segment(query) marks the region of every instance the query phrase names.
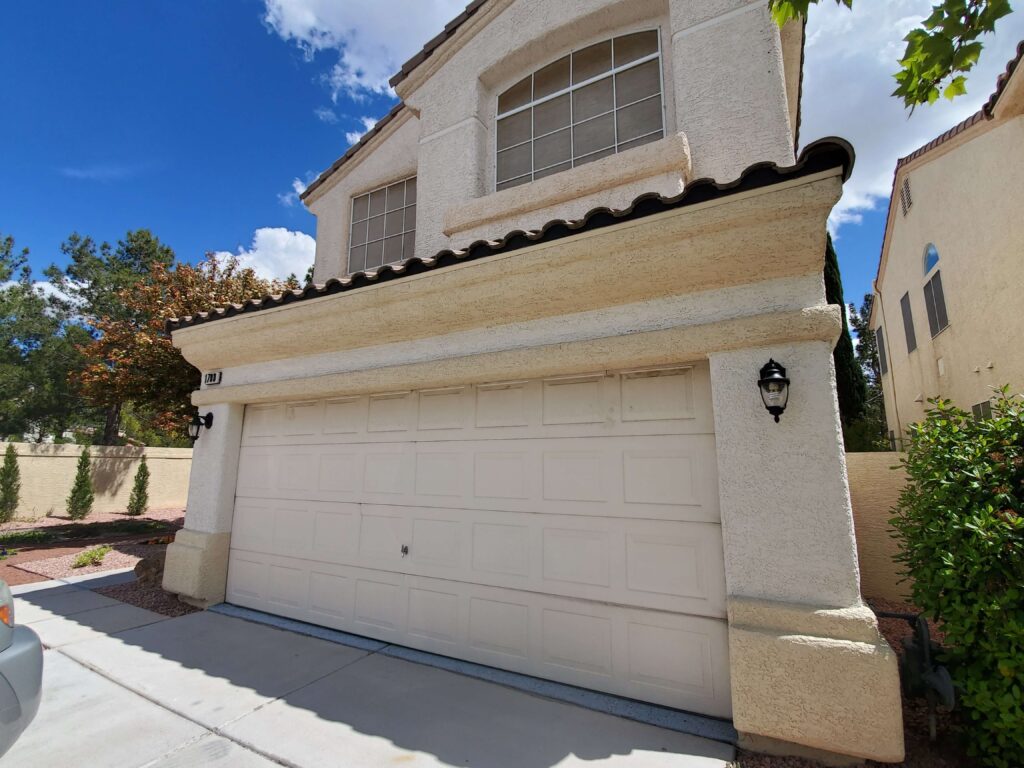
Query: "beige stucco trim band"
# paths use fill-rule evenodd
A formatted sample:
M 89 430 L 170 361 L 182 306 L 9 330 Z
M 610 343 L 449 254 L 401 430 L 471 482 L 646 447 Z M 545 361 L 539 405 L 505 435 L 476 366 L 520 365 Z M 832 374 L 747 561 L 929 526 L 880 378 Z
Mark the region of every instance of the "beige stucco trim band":
M 703 358 L 715 351 L 767 346 L 780 341 L 835 341 L 841 326 L 839 307 L 829 305 L 728 320 L 721 322 L 536 347 L 304 378 L 296 369 L 297 378 L 262 383 L 201 390 L 193 394 L 193 403 L 198 406 L 227 402 L 251 403 L 293 398 L 310 398 L 388 390 L 449 386 L 503 380 L 588 372 L 600 367 L 618 369 L 634 366 L 659 365 Z

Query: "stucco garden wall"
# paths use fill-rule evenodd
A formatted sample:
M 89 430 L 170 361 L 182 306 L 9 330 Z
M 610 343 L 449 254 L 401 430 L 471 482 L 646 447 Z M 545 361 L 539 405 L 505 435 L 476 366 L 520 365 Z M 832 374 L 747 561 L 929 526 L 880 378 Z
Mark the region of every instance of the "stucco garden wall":
M 897 468 L 902 454 L 891 452 L 870 453 L 847 453 L 846 459 L 857 544 L 861 581 L 861 592 L 866 598 L 876 597 L 892 600 L 905 600 L 909 593 L 909 585 L 901 582 L 900 565 L 893 559 L 898 552 L 898 544 L 891 536 L 888 522 L 892 515 L 891 511 L 905 482 L 903 470 Z
M 95 495 L 93 510 L 97 512 L 118 512 L 126 510 L 139 460 L 144 453 L 150 471 L 149 494 L 149 508 L 184 508 L 187 496 L 192 458 L 191 448 L 94 447 L 89 448 L 92 459 L 92 478 Z M 78 459 L 85 446 L 15 443 L 21 477 L 21 493 L 16 519 L 30 519 L 65 514 L 65 502 L 73 482 Z M 6 443 L 0 443 L 0 453 L 6 450 Z

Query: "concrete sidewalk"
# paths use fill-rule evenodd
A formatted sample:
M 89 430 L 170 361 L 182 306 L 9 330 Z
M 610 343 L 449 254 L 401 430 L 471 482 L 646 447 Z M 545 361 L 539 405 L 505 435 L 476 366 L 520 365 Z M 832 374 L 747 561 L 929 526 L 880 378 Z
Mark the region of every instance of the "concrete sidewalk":
M 384 765 L 543 768 L 553 766 L 723 768 L 734 755 L 731 746 L 551 700 L 464 675 L 208 611 L 171 619 L 105 598 L 86 589 L 91 583 L 52 582 L 21 591 L 16 600 L 16 619 L 33 627 L 46 644 L 43 702 L 36 720 L 0 764 L 30 768 L 82 762 L 92 767 L 128 768 L 186 766 L 274 766 L 359 768 Z

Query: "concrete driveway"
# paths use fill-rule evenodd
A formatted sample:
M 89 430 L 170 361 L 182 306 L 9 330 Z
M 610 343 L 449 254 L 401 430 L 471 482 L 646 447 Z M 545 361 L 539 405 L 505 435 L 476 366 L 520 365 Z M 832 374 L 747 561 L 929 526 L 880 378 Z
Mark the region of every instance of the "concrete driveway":
M 734 755 L 728 745 L 537 696 L 473 677 L 406 660 L 212 612 L 204 612 L 171 619 L 106 598 L 79 584 L 51 582 L 22 590 L 16 601 L 16 620 L 33 626 L 45 644 L 44 698 L 36 720 L 0 764 L 30 768 L 79 763 L 94 768 L 197 766 L 266 767 L 479 766 L 486 768 L 547 768 L 551 766 L 722 768 Z

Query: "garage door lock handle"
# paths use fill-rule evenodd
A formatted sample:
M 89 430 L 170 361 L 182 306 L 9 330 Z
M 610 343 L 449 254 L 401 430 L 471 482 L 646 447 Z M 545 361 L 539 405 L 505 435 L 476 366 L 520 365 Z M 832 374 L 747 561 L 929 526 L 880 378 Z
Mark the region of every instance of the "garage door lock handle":
M 402 557 L 403 557 L 407 556 L 409 552 L 409 548 L 408 545 L 402 545 L 400 550 L 401 552 Z

